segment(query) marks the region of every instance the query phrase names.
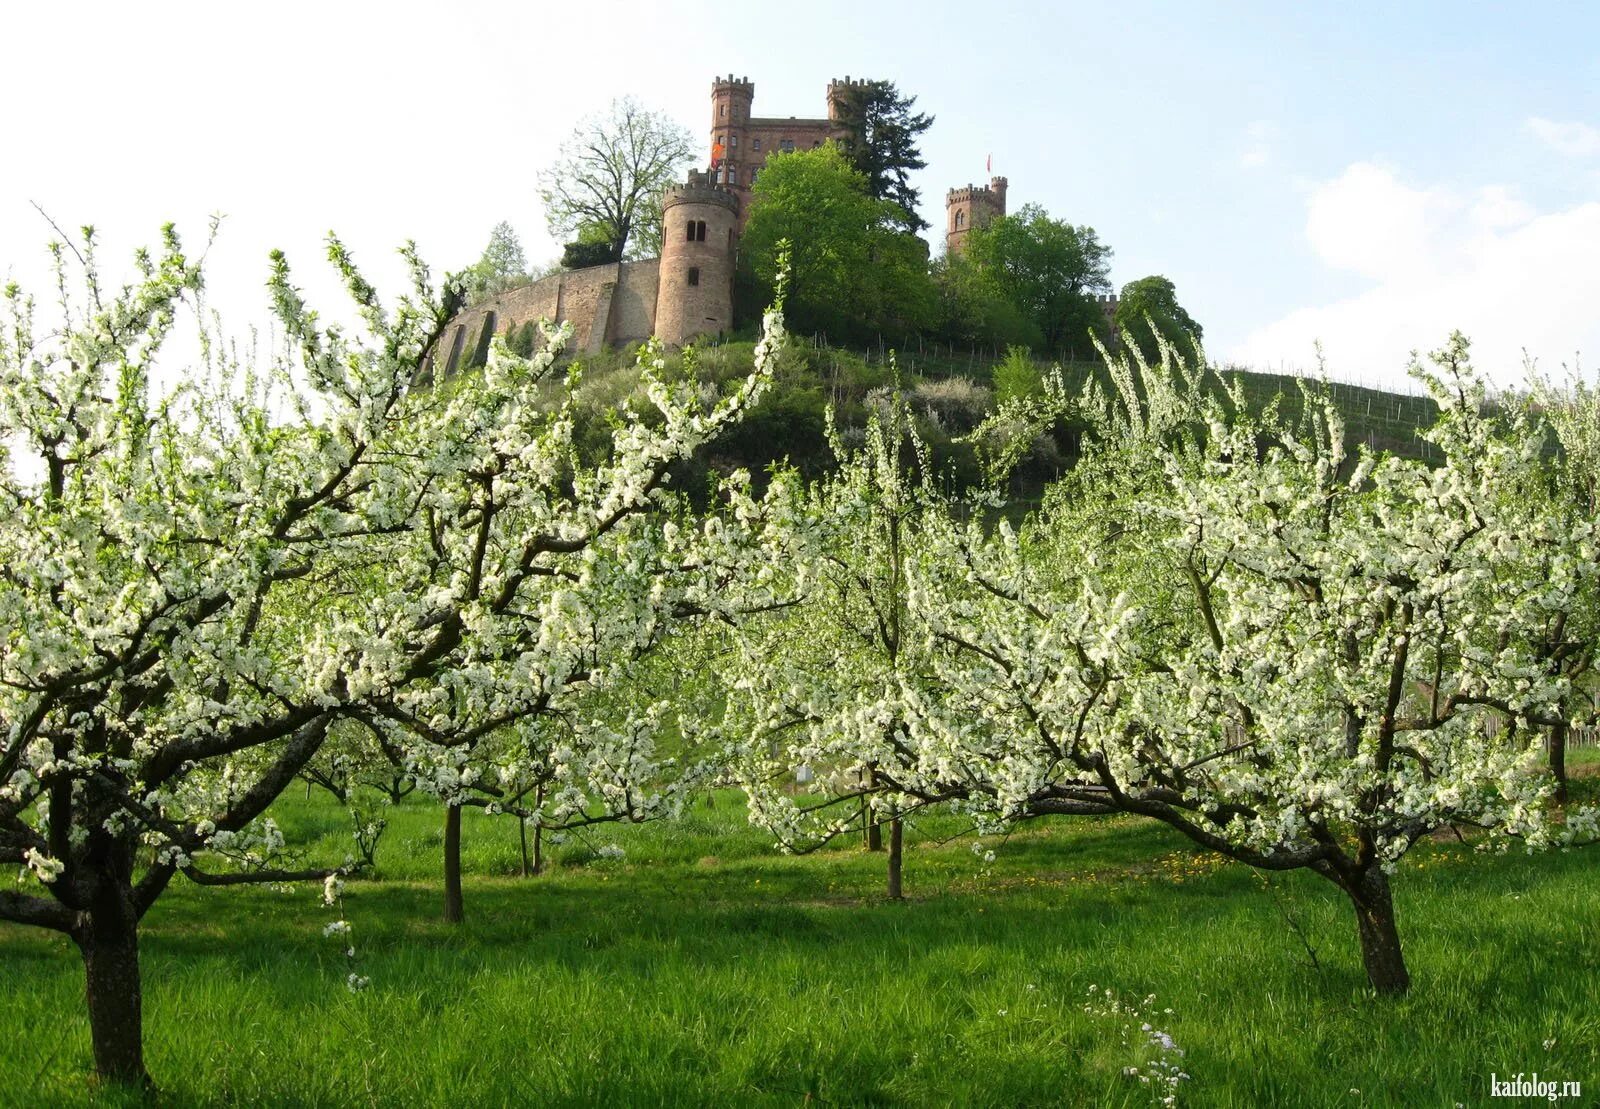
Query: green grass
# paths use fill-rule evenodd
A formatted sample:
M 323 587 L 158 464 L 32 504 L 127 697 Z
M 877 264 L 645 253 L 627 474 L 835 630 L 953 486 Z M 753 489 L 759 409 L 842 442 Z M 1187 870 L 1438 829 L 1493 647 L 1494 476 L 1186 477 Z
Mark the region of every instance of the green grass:
M 727 793 L 678 824 L 609 829 L 556 849 L 546 876 L 518 879 L 514 824 L 467 814 L 467 924 L 454 929 L 438 922 L 439 811 L 419 803 L 393 810 L 376 880 L 350 883 L 340 914 L 351 922 L 366 992 L 345 989 L 346 958 L 321 927 L 335 916 L 312 890 L 175 888 L 149 915 L 143 937 L 148 1063 L 170 1104 L 889 1105 L 1143 1105 L 1149 1096 L 1121 1070 L 1132 1062 L 1119 1025 L 1083 1012 L 1090 985 L 1156 997 L 1161 1024 L 1186 1051 L 1181 1105 L 1486 1105 L 1490 1072 L 1580 1080 L 1600 1091 L 1599 885 L 1590 853 L 1487 856 L 1455 843 L 1427 843 L 1406 860 L 1395 886 L 1414 989 L 1406 999 L 1378 1001 L 1365 990 L 1349 910 L 1318 878 L 1274 877 L 1272 895 L 1251 870 L 1198 854 L 1165 828 L 1129 819 L 1036 824 L 1012 837 L 986 869 L 946 821 L 919 824 L 907 855 L 907 903 L 881 900 L 881 860 L 851 844 L 803 858 L 778 857 Z M 0 925 L 0 1100 L 31 1105 L 92 1103 L 80 964 L 68 942 L 39 932 Z M 296 795 L 279 806 L 284 829 L 314 857 L 342 857 L 348 825 L 337 808 Z M 613 841 L 627 848 L 624 861 L 596 859 L 592 848 Z M 1285 919 L 1296 921 L 1317 953 L 1317 967 Z

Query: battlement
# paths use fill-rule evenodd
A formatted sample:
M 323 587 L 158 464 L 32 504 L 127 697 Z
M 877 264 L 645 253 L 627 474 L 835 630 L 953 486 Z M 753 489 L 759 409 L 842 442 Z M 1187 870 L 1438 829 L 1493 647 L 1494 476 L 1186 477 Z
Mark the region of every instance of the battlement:
M 742 92 L 753 97 L 753 82 L 747 77 L 738 77 L 731 74 L 725 78 L 719 77 L 714 79 L 713 92 L 727 91 L 734 92 Z
M 830 94 L 839 91 L 866 86 L 873 82 L 868 78 L 854 79 L 847 74 L 843 79 L 830 79 L 827 87 Z
M 954 203 L 990 200 L 997 200 L 1006 192 L 1007 182 L 1005 178 L 995 178 L 991 184 L 986 186 L 977 186 L 972 184 L 962 187 L 949 189 L 947 193 L 947 205 Z
M 717 183 L 710 172 L 690 171 L 685 184 L 671 186 L 664 192 L 662 202 L 663 210 L 685 203 L 709 204 L 721 206 L 737 213 L 739 208 L 739 200 L 731 190 Z

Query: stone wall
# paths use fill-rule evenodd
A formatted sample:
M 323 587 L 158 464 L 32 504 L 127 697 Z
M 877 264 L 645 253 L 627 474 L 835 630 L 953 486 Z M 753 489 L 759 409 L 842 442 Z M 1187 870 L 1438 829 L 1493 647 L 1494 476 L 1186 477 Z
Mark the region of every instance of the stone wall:
M 462 313 L 447 328 L 438 347 L 428 360 L 427 371 L 439 369 L 442 376 L 450 376 L 474 349 L 488 321 L 494 334 L 504 335 L 528 321 L 544 319 L 569 322 L 574 326 L 569 351 L 596 352 L 604 345 L 619 345 L 648 338 L 654 331 L 659 279 L 659 259 L 617 263 L 552 274 L 528 285 L 502 292 Z M 434 367 L 435 358 L 443 365 Z

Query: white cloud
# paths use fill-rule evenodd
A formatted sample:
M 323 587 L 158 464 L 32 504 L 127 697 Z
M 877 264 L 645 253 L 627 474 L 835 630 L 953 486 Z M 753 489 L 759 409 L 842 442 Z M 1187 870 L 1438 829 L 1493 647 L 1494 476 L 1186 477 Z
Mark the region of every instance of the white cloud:
M 1277 126 L 1270 121 L 1258 120 L 1247 125 L 1244 137 L 1244 144 L 1239 157 L 1239 166 L 1248 170 L 1263 167 L 1271 160 L 1274 141 L 1277 136 Z
M 1600 129 L 1581 122 L 1560 122 L 1538 117 L 1531 117 L 1526 122 L 1526 129 L 1536 137 L 1561 154 L 1573 157 L 1586 157 L 1600 154 Z
M 1454 328 L 1473 339 L 1476 363 L 1502 385 L 1522 380 L 1524 350 L 1550 370 L 1586 349 L 1593 364 L 1600 345 L 1600 200 L 1564 209 L 1540 214 L 1503 185 L 1467 192 L 1407 185 L 1385 168 L 1359 162 L 1311 191 L 1305 232 L 1314 251 L 1329 268 L 1360 274 L 1374 282 L 1365 292 L 1333 303 L 1301 308 L 1253 332 L 1230 355 L 1243 364 L 1309 366 L 1315 342 L 1322 341 L 1332 376 L 1399 384 L 1411 351 L 1436 349 Z

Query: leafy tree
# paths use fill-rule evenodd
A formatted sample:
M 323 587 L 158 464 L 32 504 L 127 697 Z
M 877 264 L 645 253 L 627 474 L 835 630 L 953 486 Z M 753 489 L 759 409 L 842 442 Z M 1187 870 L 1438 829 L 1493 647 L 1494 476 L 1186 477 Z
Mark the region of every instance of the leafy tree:
M 526 361 L 496 345 L 486 371 L 413 393 L 422 359 L 461 305 L 457 286 L 438 297 L 409 247 L 414 292 L 389 311 L 336 240 L 329 249 L 368 333 L 319 326 L 276 255 L 269 286 L 292 355 L 267 368 L 216 363 L 224 343 L 209 341 L 207 366 L 155 396 L 148 370 L 201 275 L 169 228 L 160 253 L 138 255 L 140 281 L 113 295 L 85 262 L 85 293 L 74 302 L 64 271 L 62 322 L 38 330 L 31 300 L 7 286 L 0 340 L 0 440 L 3 444 L 0 603 L 0 860 L 26 869 L 27 886 L 0 893 L 0 918 L 69 935 L 82 953 L 95 1069 L 109 1081 L 145 1084 L 138 923 L 178 874 L 205 885 L 338 877 L 289 863 L 266 809 L 319 752 L 337 719 L 357 719 L 403 743 L 411 764 L 474 733 L 516 728 L 598 685 L 688 609 L 719 612 L 727 579 L 708 585 L 702 568 L 729 566 L 725 531 L 675 532 L 652 522 L 669 468 L 737 418 L 766 385 L 759 370 L 719 402 L 643 374 L 655 419 L 618 412 L 607 457 L 595 467 L 574 462 L 572 400 L 551 405 L 547 378 L 558 342 Z M 597 729 L 585 735 L 581 760 L 630 766 L 627 742 Z M 767 366 L 782 326 L 774 316 L 757 363 Z M 730 483 L 742 519 L 761 516 Z
M 558 238 L 587 228 L 599 228 L 602 240 L 611 244 L 613 259 L 626 257 L 637 237 L 659 249 L 660 195 L 693 159 L 694 148 L 690 133 L 663 113 L 649 111 L 630 97 L 614 101 L 605 115 L 583 121 L 563 144 L 555 162 L 540 174 L 540 194 L 552 233 Z
M 945 254 L 932 263 L 931 274 L 936 296 L 936 318 L 933 326 L 934 334 L 949 344 L 994 347 L 1017 345 L 1029 348 L 1043 347 L 1043 334 L 1030 318 L 1007 298 L 992 274 L 963 254 Z
M 1111 248 L 1100 243 L 1093 229 L 1050 218 L 1046 210 L 1036 205 L 1026 205 L 1017 212 L 970 231 L 963 253 L 993 281 L 995 288 L 1039 329 L 1046 350 L 1076 354 L 1091 350 L 1089 334 L 1104 332 L 1104 315 L 1093 294 L 1108 293 Z
M 516 232 L 508 222 L 502 221 L 493 228 L 489 242 L 479 260 L 461 276 L 468 303 L 476 303 L 529 280 L 527 260 Z
M 1001 404 L 1014 400 L 1022 400 L 1042 394 L 1044 387 L 1044 377 L 1027 349 L 1019 346 L 1010 346 L 1004 359 L 995 365 L 993 372 L 994 393 L 996 401 Z
M 866 81 L 849 87 L 842 97 L 839 120 L 851 136 L 846 148 L 852 164 L 864 175 L 868 194 L 877 199 L 893 201 L 898 207 L 906 230 L 917 232 L 929 227 L 916 210 L 920 195 L 909 183 L 909 173 L 926 167 L 917 146 L 918 139 L 935 121 L 931 115 L 913 112 L 916 97 L 904 97 L 890 81 Z
M 907 567 L 920 549 L 927 519 L 949 511 L 933 483 L 927 453 L 916 434 L 910 408 L 897 388 L 869 419 L 862 446 L 851 449 L 835 434 L 831 441 L 839 466 L 813 484 L 786 564 L 800 568 L 800 606 L 747 622 L 735 633 L 740 651 L 728 720 L 736 768 L 750 801 L 750 819 L 775 833 L 788 851 L 810 852 L 851 829 L 858 813 L 866 819 L 868 848 L 882 849 L 880 823 L 890 825 L 885 890 L 892 900 L 902 896 L 903 817 L 921 803 L 900 793 L 895 783 L 907 779 L 906 759 L 919 757 L 906 745 L 908 687 L 926 678 L 926 632 L 909 614 Z M 798 802 L 789 789 L 796 784 L 802 792 Z
M 752 189 L 752 209 L 742 240 L 742 250 L 758 281 L 770 288 L 779 272 L 779 243 L 793 243 L 787 310 L 796 328 L 862 337 L 876 333 L 911 334 L 933 318 L 934 300 L 921 241 L 903 231 L 898 208 L 891 202 L 870 197 L 863 174 L 853 168 L 837 145 L 830 142 L 816 149 L 773 154 Z
M 1202 339 L 1202 328 L 1177 301 L 1173 283 L 1164 276 L 1153 275 L 1125 284 L 1121 290 L 1114 316 L 1114 325 L 1119 334 L 1129 336 L 1147 362 L 1159 361 L 1159 336 L 1185 353 Z
M 1542 526 L 1534 490 L 1544 481 L 1539 438 L 1525 422 L 1483 415 L 1484 391 L 1457 336 L 1424 378 L 1443 412 L 1428 436 L 1444 457 L 1437 467 L 1395 456 L 1346 458 L 1342 422 L 1327 395 L 1308 388 L 1306 413 L 1298 423 L 1248 418 L 1243 397 L 1204 376 L 1114 363 L 1111 396 L 1092 385 L 1076 404 L 1096 417 L 1084 462 L 1053 495 L 1048 512 L 1022 532 L 928 533 L 925 558 L 911 564 L 913 607 L 943 647 L 933 660 L 942 685 L 915 707 L 908 741 L 924 771 L 897 784 L 916 798 L 951 797 L 1002 822 L 1057 812 L 1120 811 L 1159 819 L 1203 847 L 1263 870 L 1307 869 L 1343 891 L 1352 906 L 1369 983 L 1382 994 L 1409 988 L 1390 887 L 1398 862 L 1417 841 L 1444 826 L 1469 825 L 1534 845 L 1596 834 L 1595 810 L 1569 811 L 1564 826 L 1548 818 L 1538 728 L 1561 722 L 1567 679 L 1541 664 L 1535 645 L 1556 613 L 1581 603 L 1600 568 L 1589 532 L 1565 536 Z M 1545 534 L 1563 557 L 1530 555 L 1529 534 Z

